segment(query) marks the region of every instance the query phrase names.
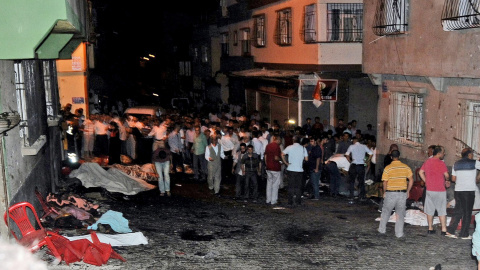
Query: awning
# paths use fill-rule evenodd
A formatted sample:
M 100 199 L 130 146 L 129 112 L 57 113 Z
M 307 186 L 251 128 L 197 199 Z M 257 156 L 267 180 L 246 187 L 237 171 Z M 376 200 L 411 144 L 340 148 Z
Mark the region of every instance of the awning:
M 81 41 L 86 40 L 86 1 L 82 0 L 44 0 L 40 1 L 22 0 L 17 0 L 13 1 L 3 1 L 0 11 L 0 34 L 2 38 L 0 49 L 0 59 L 64 59 L 71 58 L 71 53 L 77 48 Z
M 247 69 L 249 70 L 235 71 L 230 74 L 231 76 L 246 77 L 267 78 L 284 78 L 297 79 L 299 75 L 305 73 L 304 71 L 284 70 L 277 70 L 257 69 Z

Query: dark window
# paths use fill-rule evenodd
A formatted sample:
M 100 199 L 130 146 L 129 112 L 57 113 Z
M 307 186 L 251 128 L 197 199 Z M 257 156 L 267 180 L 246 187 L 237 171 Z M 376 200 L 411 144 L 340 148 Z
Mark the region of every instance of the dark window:
M 312 42 L 316 42 L 317 36 L 317 19 L 316 4 L 313 4 L 305 6 L 305 12 L 304 33 L 304 41 L 307 43 Z
M 350 4 L 328 4 L 327 7 L 328 11 L 327 20 L 328 24 L 327 35 L 327 41 L 346 42 L 361 42 L 363 38 L 363 4 Z
M 250 48 L 251 44 L 250 37 L 250 29 L 248 28 L 244 28 L 246 29 L 241 29 L 241 40 L 242 52 L 242 56 L 250 56 L 251 52 Z
M 222 55 L 224 56 L 228 56 L 229 54 L 229 34 L 227 33 L 222 33 L 222 40 L 221 45 Z

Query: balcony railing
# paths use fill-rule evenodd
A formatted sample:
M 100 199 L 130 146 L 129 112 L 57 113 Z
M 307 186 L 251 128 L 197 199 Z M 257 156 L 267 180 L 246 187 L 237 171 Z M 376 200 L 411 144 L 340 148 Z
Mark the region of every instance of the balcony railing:
M 463 29 L 476 28 L 480 28 L 480 0 L 445 0 L 444 6 L 442 14 L 442 23 L 444 31 L 450 31 Z

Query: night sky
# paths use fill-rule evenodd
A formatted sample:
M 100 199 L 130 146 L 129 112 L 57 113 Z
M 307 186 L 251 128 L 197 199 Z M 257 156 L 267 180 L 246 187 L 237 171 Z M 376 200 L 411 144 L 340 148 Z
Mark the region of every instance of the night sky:
M 96 21 L 96 68 L 91 73 L 94 82 L 103 81 L 101 85 L 89 84 L 99 92 L 110 97 L 114 95 L 125 97 L 133 94 L 140 95 L 147 94 L 159 87 L 160 82 L 158 78 L 167 70 L 175 69 L 179 57 L 188 57 L 188 44 L 190 44 L 193 27 L 198 21 L 200 17 L 208 13 L 212 14 L 218 7 L 218 0 L 195 1 L 187 4 L 183 1 L 172 1 L 168 3 L 161 1 L 128 1 L 92 0 Z M 153 53 L 156 57 L 141 67 L 140 58 Z

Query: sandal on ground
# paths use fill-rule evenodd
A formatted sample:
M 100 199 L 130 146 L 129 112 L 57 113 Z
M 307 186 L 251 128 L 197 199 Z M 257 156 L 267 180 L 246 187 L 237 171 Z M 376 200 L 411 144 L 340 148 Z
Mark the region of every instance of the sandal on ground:
M 455 239 L 458 238 L 455 234 L 452 234 L 448 232 L 446 232 L 445 235 L 446 237 Z
M 427 233 L 430 234 L 434 234 L 437 232 L 434 230 L 428 230 Z

